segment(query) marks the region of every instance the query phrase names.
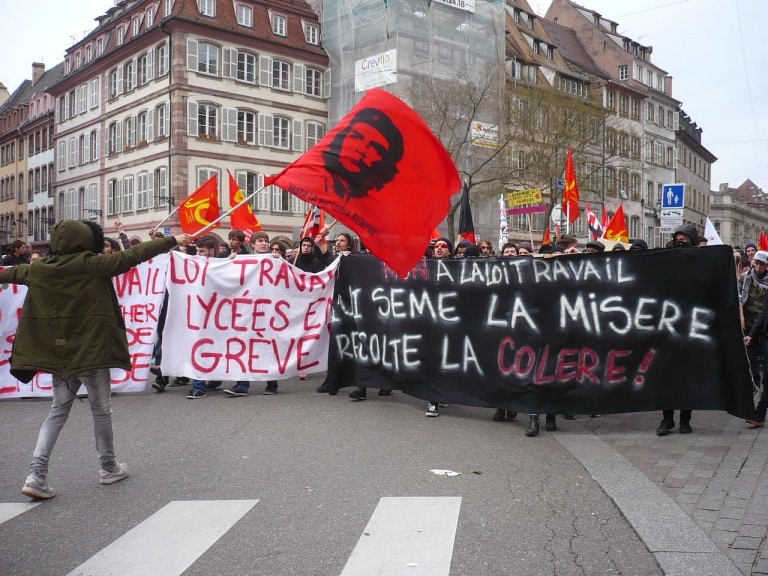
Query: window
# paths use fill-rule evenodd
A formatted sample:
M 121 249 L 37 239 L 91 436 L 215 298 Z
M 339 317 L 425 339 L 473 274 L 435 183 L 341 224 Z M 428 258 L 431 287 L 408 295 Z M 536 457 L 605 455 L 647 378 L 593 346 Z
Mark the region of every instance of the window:
M 134 177 L 131 175 L 123 177 L 122 194 L 122 213 L 134 211 Z
M 154 9 L 150 7 L 147 11 L 146 16 L 146 28 L 148 28 L 152 26 L 154 22 Z
M 666 149 L 665 164 L 666 167 L 673 167 L 673 157 L 674 153 L 672 147 L 667 147 Z
M 86 48 L 86 62 L 90 62 L 92 60 L 93 56 L 93 49 L 92 45 L 89 44 Z
M 323 96 L 323 73 L 319 70 L 311 68 L 306 68 L 305 75 L 305 90 L 307 95 L 313 96 L 319 98 Z
M 164 10 L 165 17 L 167 17 L 171 15 L 174 2 L 174 0 L 165 0 L 165 12 Z
M 627 193 L 628 185 L 628 173 L 622 170 L 618 173 L 619 179 L 619 190 L 620 194 L 623 199 L 628 199 Z
M 667 111 L 666 122 L 666 128 L 671 129 L 673 129 L 673 121 L 674 113 L 671 109 Z
M 274 34 L 282 36 L 287 36 L 287 21 L 285 16 L 275 14 L 271 14 L 271 23 L 272 29 Z
M 620 66 L 619 67 L 619 80 L 623 81 L 628 80 L 629 76 L 628 70 L 628 66 L 626 65 L 622 65 Z
M 304 23 L 304 29 L 305 39 L 308 44 L 319 45 L 319 41 L 320 35 L 318 27 L 312 24 Z
M 219 71 L 219 49 L 217 46 L 203 42 L 198 42 L 197 59 L 197 71 L 203 73 L 213 75 L 218 75 Z
M 271 186 L 272 190 L 272 212 L 288 212 L 290 208 L 291 196 L 288 192 L 276 186 Z
M 619 99 L 619 109 L 620 113 L 625 114 L 629 113 L 628 112 L 628 100 L 627 96 L 623 95 L 621 95 Z
M 75 167 L 79 162 L 79 150 L 76 139 L 73 137 L 68 140 L 69 158 L 68 167 L 71 168 Z
M 198 0 L 199 8 L 201 14 L 205 16 L 211 17 L 215 17 L 215 0 Z
M 447 46 L 437 45 L 438 59 L 447 62 L 451 62 L 453 58 L 451 49 Z
M 156 107 L 156 129 L 158 137 L 167 136 L 169 127 L 168 126 L 168 112 L 167 103 L 163 103 Z
M 306 128 L 306 149 L 308 150 L 319 142 L 325 135 L 326 130 L 324 125 L 320 123 L 312 121 L 308 121 Z
M 286 149 L 290 149 L 290 122 L 287 118 L 279 117 L 274 117 L 273 130 L 273 142 L 274 147 Z
M 639 100 L 635 99 L 631 99 L 631 115 L 636 118 L 640 118 L 640 104 Z
M 615 110 L 615 93 L 611 91 L 607 92 L 606 104 L 607 108 L 614 110 Z
M 553 59 L 554 51 L 552 47 L 550 46 L 548 46 L 546 52 L 547 59 L 551 60 Z
M 640 223 L 640 219 L 636 216 L 632 216 L 630 219 L 630 225 L 629 234 L 630 238 L 635 239 L 639 238 Z
M 125 119 L 123 124 L 124 144 L 124 148 L 131 148 L 135 146 L 137 142 L 136 137 L 137 137 L 136 126 L 136 116 L 130 116 Z
M 257 58 L 255 55 L 245 52 L 237 52 L 237 80 L 244 81 L 250 83 L 256 83 L 256 64 Z
M 655 122 L 655 108 L 653 104 L 649 102 L 647 104 L 647 116 L 646 118 L 648 122 L 653 123 Z
M 631 137 L 631 156 L 634 158 L 640 158 L 640 139 L 637 137 Z
M 117 179 L 110 179 L 107 183 L 107 215 L 110 216 L 115 215 L 119 213 L 120 201 L 119 187 Z
M 78 156 L 79 164 L 83 164 L 87 162 L 90 156 L 90 137 L 86 138 L 85 134 L 80 134 L 78 141 Z
M 122 93 L 123 89 L 123 70 L 122 66 L 112 70 L 109 74 L 109 95 L 110 99 L 115 98 Z
M 162 76 L 166 74 L 168 70 L 167 53 L 167 46 L 165 43 L 160 45 L 156 47 L 157 67 L 157 75 L 158 77 Z
M 138 36 L 140 29 L 140 21 L 138 17 L 134 17 L 136 18 L 133 18 L 133 30 L 132 34 L 134 38 L 135 37 Z
M 630 185 L 631 199 L 636 201 L 639 197 L 640 193 L 640 174 L 632 173 L 630 181 Z
M 68 115 L 70 118 L 74 118 L 78 112 L 78 95 L 79 89 L 69 92 L 68 97 L 69 108 Z
M 125 27 L 123 26 L 119 26 L 117 30 L 118 35 L 117 42 L 118 46 L 120 46 L 124 43 L 125 33 Z
M 122 137 L 121 122 L 113 122 L 108 127 L 108 133 L 107 137 L 108 143 L 108 154 L 114 154 L 122 150 Z
M 654 160 L 655 164 L 660 165 L 664 165 L 664 160 L 665 152 L 664 147 L 662 143 L 654 142 Z
M 137 117 L 137 144 L 145 144 L 154 139 L 153 128 L 153 113 L 150 111 L 141 111 Z
M 256 114 L 250 111 L 238 110 L 237 137 L 238 143 L 245 144 L 256 144 Z
M 253 193 L 262 187 L 264 177 L 255 172 L 247 171 L 236 171 L 235 176 L 238 186 L 243 192 L 247 196 Z M 269 209 L 269 197 L 266 189 L 259 192 L 248 202 L 255 211 L 265 211 Z M 262 198 L 267 199 L 262 203 Z
M 624 156 L 627 156 L 629 151 L 628 144 L 628 135 L 624 132 L 619 132 L 619 153 Z
M 286 90 L 290 90 L 290 64 L 277 60 L 273 60 L 272 67 L 272 87 L 277 89 Z
M 97 41 L 96 46 L 97 55 L 101 56 L 104 52 L 104 39 L 100 37 Z
M 209 167 L 200 167 L 197 171 L 197 186 L 199 187 L 213 177 L 213 176 L 217 176 L 218 180 L 220 180 L 220 172 L 218 169 Z
M 606 149 L 609 153 L 613 153 L 615 151 L 616 141 L 616 136 L 614 130 L 608 129 L 605 136 L 605 145 Z
M 533 44 L 533 52 L 534 54 L 538 54 L 539 52 L 539 43 L 538 41 L 534 41 Z
M 237 20 L 238 24 L 248 27 L 252 27 L 252 8 L 249 6 L 244 4 L 238 3 L 236 8 L 237 12 Z
M 167 167 L 158 167 L 154 173 L 154 186 L 155 194 L 153 194 L 153 205 L 160 207 L 164 207 L 168 205 L 167 176 Z
M 89 138 L 90 146 L 90 161 L 95 161 L 99 159 L 99 155 L 100 151 L 99 149 L 100 145 L 99 138 L 99 132 L 98 128 L 90 132 Z
M 429 54 L 429 46 L 427 42 L 422 40 L 414 40 L 414 51 L 421 54 Z
M 196 108 L 197 120 L 197 130 L 193 135 L 198 137 L 203 136 L 210 138 L 215 138 L 218 134 L 216 129 L 218 125 L 219 111 L 218 107 L 212 104 L 194 104 L 190 104 Z
M 136 64 L 133 60 L 125 64 L 123 71 L 124 77 L 124 88 L 125 92 L 131 91 L 135 88 L 136 84 Z
M 153 51 L 150 51 L 141 56 L 139 60 L 139 85 L 146 85 L 153 77 Z

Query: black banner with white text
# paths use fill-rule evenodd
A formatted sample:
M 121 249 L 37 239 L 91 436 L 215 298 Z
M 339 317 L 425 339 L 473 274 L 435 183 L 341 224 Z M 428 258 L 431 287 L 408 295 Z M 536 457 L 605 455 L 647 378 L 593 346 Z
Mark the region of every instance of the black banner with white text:
M 724 410 L 741 418 L 753 416 L 751 379 L 739 319 L 732 249 L 724 247 L 567 255 L 549 258 L 526 257 L 452 260 L 424 260 L 403 280 L 370 255 L 342 258 L 335 290 L 328 384 L 331 389 L 353 386 L 398 389 L 419 398 L 449 403 L 518 410 L 524 412 L 593 414 L 644 411 L 676 408 Z

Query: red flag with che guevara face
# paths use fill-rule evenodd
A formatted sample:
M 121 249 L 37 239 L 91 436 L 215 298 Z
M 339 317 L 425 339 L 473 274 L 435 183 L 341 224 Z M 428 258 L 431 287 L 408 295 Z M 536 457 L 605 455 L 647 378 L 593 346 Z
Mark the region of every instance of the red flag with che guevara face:
M 405 276 L 422 257 L 432 232 L 448 213 L 451 198 L 461 187 L 459 174 L 449 154 L 416 112 L 399 99 L 381 89 L 371 89 L 362 99 L 323 140 L 278 174 L 266 179 L 265 184 L 274 184 L 312 204 L 319 206 L 358 234 L 363 244 L 375 255 L 401 276 Z

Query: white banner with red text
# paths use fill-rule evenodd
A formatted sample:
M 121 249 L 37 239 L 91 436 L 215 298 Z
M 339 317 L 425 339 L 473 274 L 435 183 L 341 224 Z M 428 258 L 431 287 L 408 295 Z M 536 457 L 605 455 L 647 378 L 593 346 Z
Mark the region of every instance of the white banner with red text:
M 112 387 L 115 392 L 139 392 L 145 390 L 157 331 L 158 320 L 163 300 L 169 258 L 166 253 L 129 270 L 124 274 L 112 279 L 124 317 L 132 365 L 131 372 L 116 368 L 111 370 Z M 10 374 L 10 359 L 12 346 L 27 290 L 24 285 L 3 285 L 0 289 L 0 362 L 0 398 L 52 396 L 52 380 L 50 374 L 39 373 L 28 383 L 22 383 Z M 86 393 L 85 386 L 79 392 Z
M 329 326 L 338 259 L 322 272 L 315 274 L 304 272 L 287 261 L 269 255 L 239 255 L 234 259 L 200 258 L 172 252 L 167 282 L 169 295 L 167 316 L 162 337 L 163 354 L 161 367 L 164 374 L 183 376 L 204 380 L 262 381 L 283 379 L 326 370 L 330 330 Z

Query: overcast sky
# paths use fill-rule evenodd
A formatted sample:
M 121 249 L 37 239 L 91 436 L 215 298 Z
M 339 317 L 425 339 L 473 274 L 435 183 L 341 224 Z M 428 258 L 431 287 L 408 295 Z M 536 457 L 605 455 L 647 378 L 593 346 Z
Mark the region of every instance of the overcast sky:
M 768 77 L 765 71 L 768 63 L 768 50 L 765 46 L 765 24 L 768 20 L 768 0 L 581 0 L 581 4 L 619 23 L 620 32 L 643 44 L 653 46 L 652 61 L 673 76 L 673 96 L 682 101 L 684 110 L 703 130 L 703 144 L 719 159 L 712 167 L 712 188 L 716 189 L 722 181 L 736 187 L 749 177 L 768 193 Z M 113 5 L 113 0 L 78 0 L 74 3 L 61 0 L 38 0 L 30 3 L 0 0 L 0 11 L 7 26 L 0 38 L 0 80 L 11 92 L 25 79 L 31 78 L 31 62 L 40 60 L 49 68 L 63 60 L 65 49 L 96 26 L 94 19 Z M 531 7 L 543 16 L 550 4 L 550 0 L 530 0 Z

